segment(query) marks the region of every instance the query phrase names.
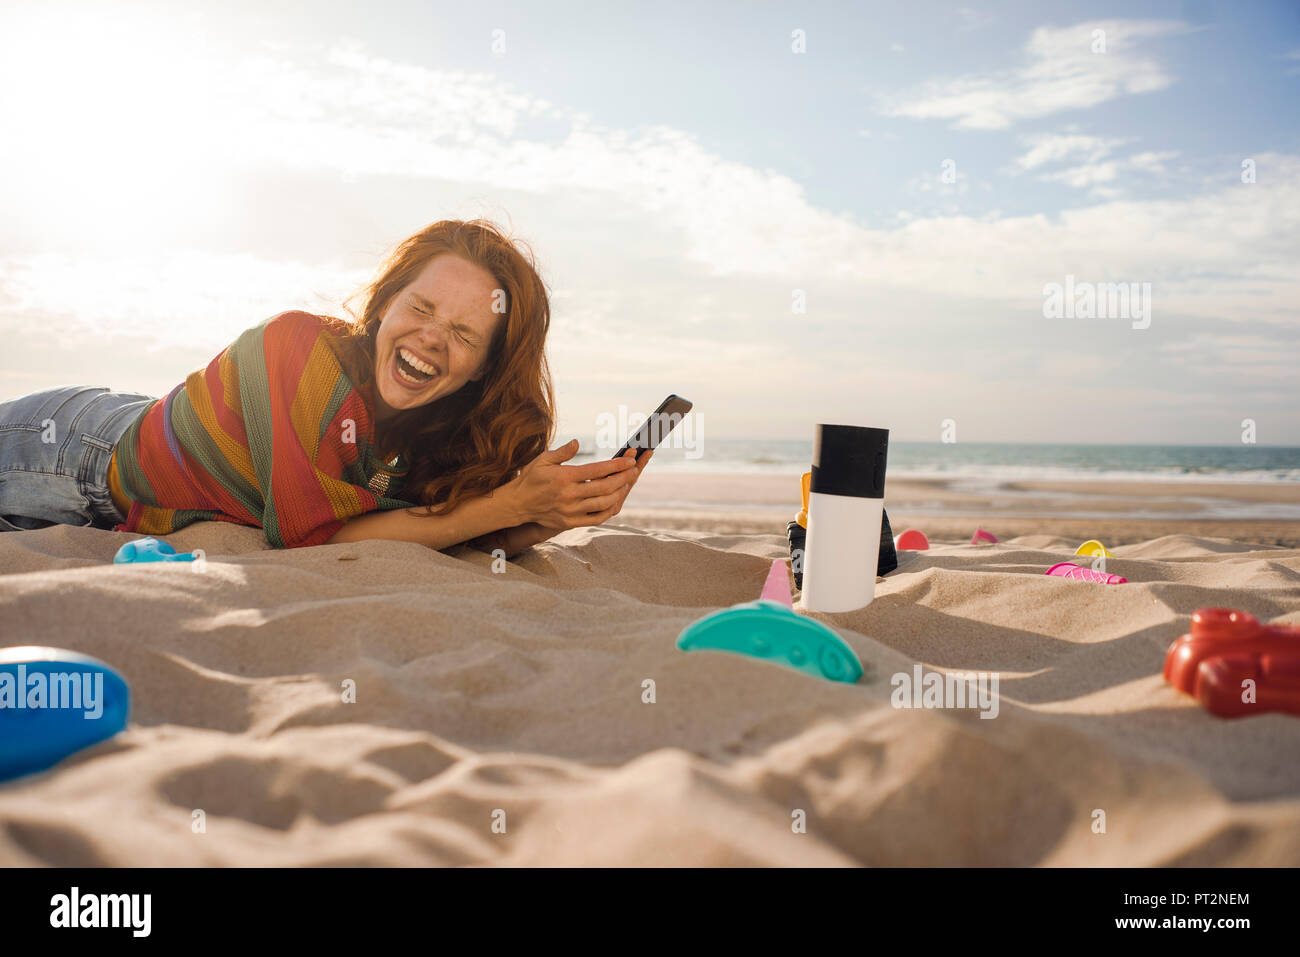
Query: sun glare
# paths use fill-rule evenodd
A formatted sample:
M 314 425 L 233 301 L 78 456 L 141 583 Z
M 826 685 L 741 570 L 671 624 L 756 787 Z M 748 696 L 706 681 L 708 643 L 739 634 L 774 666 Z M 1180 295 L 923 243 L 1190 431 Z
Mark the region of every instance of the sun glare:
M 0 185 L 8 216 L 23 224 L 18 231 L 59 243 L 145 247 L 161 231 L 172 233 L 182 221 L 213 202 L 202 185 L 211 168 L 212 150 L 225 148 L 214 140 L 208 106 L 215 72 L 202 52 L 197 19 L 171 21 L 98 14 L 56 17 L 43 10 L 9 17 L 0 46 L 0 128 L 6 132 L 7 148 L 0 152 Z

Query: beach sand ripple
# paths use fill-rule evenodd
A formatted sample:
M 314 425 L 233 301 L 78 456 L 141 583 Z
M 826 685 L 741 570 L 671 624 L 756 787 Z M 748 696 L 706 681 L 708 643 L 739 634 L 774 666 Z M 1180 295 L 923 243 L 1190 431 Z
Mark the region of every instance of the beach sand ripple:
M 1044 576 L 1047 566 L 1072 559 L 1076 540 L 1034 533 L 993 545 L 938 544 L 926 553 L 906 553 L 865 610 L 817 617 L 852 644 L 867 672 L 856 686 L 829 683 L 746 657 L 675 649 L 679 631 L 709 610 L 757 598 L 773 559 L 789 556 L 785 535 L 642 529 L 619 520 L 568 532 L 522 555 L 498 575 L 488 554 L 377 541 L 274 552 L 255 529 L 201 522 L 167 538 L 178 550 L 205 549 L 204 571 L 183 564 L 112 566 L 125 535 L 71 526 L 0 535 L 0 645 L 50 645 L 101 657 L 125 675 L 133 692 L 132 724 L 124 733 L 41 774 L 0 785 L 0 865 L 104 865 L 1300 865 L 1300 719 L 1274 714 L 1229 721 L 1214 718 L 1159 677 L 1165 651 L 1198 607 L 1225 606 L 1300 625 L 1300 550 L 1178 534 L 1116 547 L 1107 567 L 1130 583 L 1108 587 Z M 898 709 L 891 705 L 892 675 L 927 670 L 999 674 L 998 717 L 971 710 Z

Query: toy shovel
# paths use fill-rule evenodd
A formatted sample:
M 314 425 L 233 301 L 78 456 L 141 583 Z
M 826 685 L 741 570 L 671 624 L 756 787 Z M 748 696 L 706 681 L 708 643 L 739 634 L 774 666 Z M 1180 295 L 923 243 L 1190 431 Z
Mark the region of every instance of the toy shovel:
M 732 652 L 786 666 L 813 676 L 852 684 L 862 676 L 863 669 L 853 650 L 828 627 L 794 613 L 784 559 L 774 561 L 759 599 L 712 613 L 690 624 L 679 635 L 676 644 L 683 651 L 712 650 Z

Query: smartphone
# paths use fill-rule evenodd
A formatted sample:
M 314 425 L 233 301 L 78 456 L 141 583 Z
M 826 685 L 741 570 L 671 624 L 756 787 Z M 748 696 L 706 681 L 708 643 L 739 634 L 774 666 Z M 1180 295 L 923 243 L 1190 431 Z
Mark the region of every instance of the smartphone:
M 632 436 L 627 441 L 612 458 L 620 458 L 629 449 L 654 450 L 692 407 L 693 403 L 675 394 L 670 394 Z M 639 460 L 641 450 L 635 456 Z

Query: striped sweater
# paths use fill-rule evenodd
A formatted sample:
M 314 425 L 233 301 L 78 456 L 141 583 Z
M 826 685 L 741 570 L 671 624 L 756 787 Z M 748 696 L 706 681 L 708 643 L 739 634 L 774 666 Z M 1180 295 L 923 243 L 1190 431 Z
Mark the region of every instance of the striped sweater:
M 109 462 L 109 485 L 131 504 L 126 521 L 113 529 L 163 535 L 197 521 L 212 520 L 262 527 L 268 542 L 277 548 L 317 545 L 329 540 L 350 518 L 373 510 L 411 507 L 413 503 L 390 497 L 410 467 L 398 456 L 385 464 L 374 447 L 373 386 L 355 387 L 326 341 L 329 334 L 323 317 L 288 310 L 244 332 L 204 368 L 190 374 L 165 397 L 152 402 L 122 435 Z

